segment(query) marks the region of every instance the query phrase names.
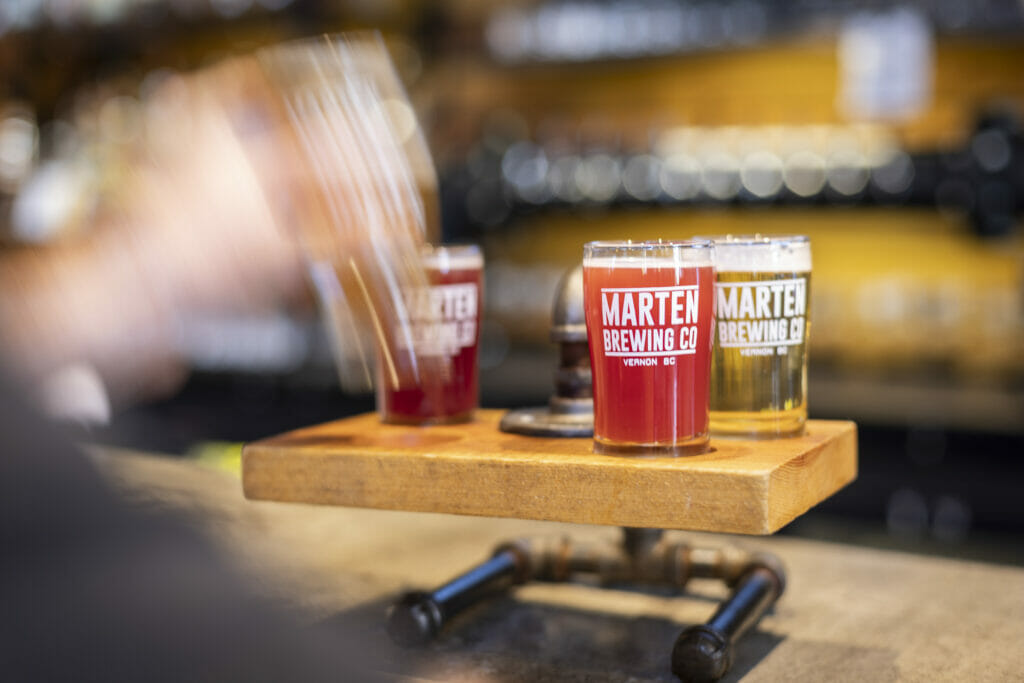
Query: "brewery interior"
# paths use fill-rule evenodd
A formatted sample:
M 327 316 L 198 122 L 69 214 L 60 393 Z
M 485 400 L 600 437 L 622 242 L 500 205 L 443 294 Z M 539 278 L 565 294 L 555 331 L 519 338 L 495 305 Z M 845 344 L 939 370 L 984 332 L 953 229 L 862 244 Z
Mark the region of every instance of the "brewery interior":
M 396 100 L 392 123 L 426 139 L 438 182 L 424 197 L 444 242 L 479 244 L 485 260 L 479 363 L 481 408 L 514 409 L 547 404 L 560 351 L 551 339 L 552 307 L 559 283 L 589 241 L 675 239 L 712 234 L 807 234 L 811 241 L 809 418 L 857 424 L 857 479 L 753 547 L 777 554 L 792 567 L 793 588 L 734 661 L 735 680 L 1006 680 L 1024 667 L 1018 651 L 1024 557 L 1024 460 L 1024 5 L 1018 0 L 727 0 L 383 0 L 3 0 L 0 4 L 0 284 L 9 284 L 4 264 L 102 241 L 97 215 L 125 197 L 145 114 L 170 80 L 268 45 L 339 32 L 380 31 L 410 104 Z M 311 284 L 298 296 L 260 309 L 208 311 L 172 342 L 181 373 L 162 381 L 139 377 L 131 400 L 121 400 L 91 376 L 43 405 L 129 499 L 187 513 L 240 562 L 256 591 L 299 606 L 347 634 L 332 636 L 327 650 L 368 656 L 385 640 L 380 620 L 399 590 L 440 584 L 501 539 L 555 523 L 482 518 L 252 503 L 241 496 L 242 444 L 298 428 L 376 410 L 374 393 L 343 390 Z M 27 652 L 50 652 L 47 629 L 75 644 L 67 658 L 45 655 L 32 666 L 93 666 L 128 640 L 148 669 L 111 669 L 105 680 L 317 680 L 299 675 L 314 657 L 288 658 L 290 676 L 193 674 L 183 648 L 201 665 L 225 654 L 260 659 L 243 619 L 238 642 L 224 638 L 210 612 L 237 617 L 231 584 L 201 594 L 204 571 L 165 552 L 178 537 L 167 532 L 167 548 L 151 542 L 139 566 L 106 541 L 79 552 L 78 578 L 102 561 L 124 564 L 124 580 L 64 600 L 45 583 L 18 593 L 18 584 L 62 577 L 14 551 L 3 584 Z M 665 645 L 725 595 L 697 583 L 695 604 L 679 616 L 654 595 L 535 592 L 518 602 L 507 598 L 436 647 L 426 666 L 384 649 L 412 680 L 666 680 Z M 48 442 L 49 427 L 16 437 L 0 402 L 0 437 L 7 438 L 1 504 L 28 504 L 35 484 L 57 482 L 28 531 L 35 534 L 80 502 L 40 446 L 38 478 L 8 450 Z M 43 547 L 2 525 L 19 518 L 2 507 L 0 536 L 22 549 Z M 95 621 L 62 618 L 83 595 L 96 597 Z M 52 611 L 60 628 L 32 629 Z M 200 621 L 177 608 L 210 606 Z M 31 386 L 14 399 L 36 404 Z M 283 640 L 294 655 L 310 644 Z M 155 574 L 165 591 L 143 588 Z M 18 336 L 0 325 L 0 341 Z
M 813 245 L 809 395 L 810 417 L 855 420 L 860 433 L 857 481 L 781 530 L 780 535 L 1011 565 L 1024 565 L 1024 514 L 1018 490 L 1024 475 L 1024 80 L 1024 6 L 1016 0 L 908 0 L 895 4 L 858 0 L 617 0 L 551 0 L 496 2 L 389 0 L 16 0 L 0 4 L 0 257 L 88 237 L 89 217 L 105 193 L 115 193 L 146 91 L 163 77 L 284 40 L 355 29 L 379 29 L 405 86 L 436 165 L 443 239 L 483 245 L 486 281 L 480 359 L 482 405 L 499 409 L 545 404 L 551 394 L 558 350 L 549 338 L 554 289 L 589 240 L 675 238 L 712 234 L 807 234 Z M 113 405 L 109 417 L 71 427 L 83 442 L 191 459 L 237 472 L 242 443 L 297 427 L 374 409 L 373 396 L 340 390 L 325 334 L 311 297 L 288 308 L 210 318 L 182 349 L 191 372 L 175 391 L 130 405 Z
M 862 429 L 860 480 L 787 531 L 957 555 L 973 552 L 1015 563 L 1024 562 L 1020 544 L 1001 540 L 1024 534 L 1024 516 L 1015 502 L 1024 424 L 1024 260 L 1019 226 L 1023 177 L 1024 11 L 1012 0 L 974 3 L 915 2 L 884 9 L 874 3 L 678 2 L 568 3 L 362 3 L 321 0 L 94 0 L 78 3 L 22 0 L 0 9 L 3 173 L 1 205 L 4 250 L 51 244 L 76 235 L 98 194 L 116 184 L 119 148 L 131 139 L 140 93 L 165 70 L 193 70 L 227 55 L 291 38 L 365 27 L 382 30 L 427 138 L 439 175 L 444 239 L 482 243 L 486 257 L 486 303 L 480 357 L 483 406 L 510 407 L 543 404 L 550 394 L 556 347 L 547 338 L 557 280 L 579 259 L 582 243 L 594 239 L 680 238 L 703 234 L 809 234 L 814 258 L 809 404 L 810 416 L 854 419 Z M 95 441 L 174 454 L 231 459 L 241 441 L 372 408 L 372 397 L 341 393 L 315 311 L 302 307 L 210 321 L 208 331 L 186 349 L 193 373 L 176 395 L 116 411 L 109 424 L 90 427 Z

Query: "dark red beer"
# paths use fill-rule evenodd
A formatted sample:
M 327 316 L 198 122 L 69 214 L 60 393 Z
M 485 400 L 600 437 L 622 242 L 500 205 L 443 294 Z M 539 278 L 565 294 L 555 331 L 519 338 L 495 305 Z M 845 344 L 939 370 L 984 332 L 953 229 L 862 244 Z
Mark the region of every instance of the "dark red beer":
M 467 245 L 428 248 L 424 256 L 424 265 L 430 286 L 407 296 L 408 324 L 395 342 L 396 347 L 414 351 L 420 367 L 412 369 L 407 366 L 396 376 L 389 376 L 385 359 L 381 359 L 379 373 L 378 408 L 383 420 L 390 423 L 425 424 L 458 422 L 470 420 L 478 404 L 478 353 L 482 296 L 482 256 L 476 247 Z
M 584 296 L 593 378 L 595 421 L 595 450 L 602 452 L 685 454 L 704 451 L 708 440 L 708 409 L 713 320 L 714 272 L 710 242 L 635 243 L 603 242 L 586 244 L 584 263 Z

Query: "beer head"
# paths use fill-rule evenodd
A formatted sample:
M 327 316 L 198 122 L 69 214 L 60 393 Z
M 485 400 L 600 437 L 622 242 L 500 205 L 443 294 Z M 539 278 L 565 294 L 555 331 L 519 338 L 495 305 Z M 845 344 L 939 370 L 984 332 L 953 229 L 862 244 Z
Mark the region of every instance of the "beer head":
M 716 269 L 720 272 L 780 273 L 811 272 L 811 257 L 810 242 L 807 236 L 801 235 L 779 236 L 745 235 L 739 236 L 727 235 L 697 239 L 708 239 L 714 242 Z
M 714 244 L 706 239 L 690 239 L 692 240 L 612 241 L 595 241 L 584 244 L 584 267 L 627 268 L 699 267 L 714 265 Z
M 480 249 L 476 245 L 464 244 L 462 245 L 446 245 L 442 246 L 424 245 L 421 250 L 423 267 L 427 269 L 444 273 L 452 271 L 483 269 L 483 259 Z

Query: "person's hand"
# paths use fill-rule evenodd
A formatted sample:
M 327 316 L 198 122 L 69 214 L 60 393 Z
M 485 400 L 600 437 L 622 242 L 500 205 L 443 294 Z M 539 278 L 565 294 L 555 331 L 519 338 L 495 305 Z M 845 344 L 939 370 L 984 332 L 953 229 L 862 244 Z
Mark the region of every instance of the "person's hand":
M 173 388 L 185 369 L 177 357 L 179 330 L 193 316 L 276 309 L 304 298 L 309 272 L 333 330 L 339 367 L 364 377 L 374 348 L 398 359 L 399 368 L 418 368 L 415 349 L 396 347 L 405 291 L 426 284 L 418 253 L 427 224 L 420 193 L 423 187 L 410 163 L 410 150 L 418 149 L 408 131 L 398 131 L 388 116 L 388 105 L 403 96 L 380 41 L 319 41 L 273 49 L 258 56 L 240 57 L 189 76 L 171 76 L 146 103 L 145 133 L 115 200 L 84 242 L 0 264 L 0 320 L 7 349 L 25 376 L 38 380 L 69 365 L 85 364 L 99 373 L 117 398 L 128 399 Z M 416 154 L 422 167 L 424 147 Z

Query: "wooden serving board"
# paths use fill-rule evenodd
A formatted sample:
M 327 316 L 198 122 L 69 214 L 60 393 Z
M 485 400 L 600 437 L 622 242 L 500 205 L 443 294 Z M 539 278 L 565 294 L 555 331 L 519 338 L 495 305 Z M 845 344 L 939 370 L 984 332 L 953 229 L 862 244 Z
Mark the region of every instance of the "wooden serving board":
M 480 410 L 474 422 L 460 425 L 421 427 L 385 425 L 372 413 L 301 429 L 247 445 L 243 451 L 243 488 L 249 499 L 415 511 L 561 521 L 578 523 L 770 535 L 853 480 L 857 471 L 857 425 L 846 421 L 811 420 L 803 437 L 759 441 L 712 439 L 713 453 L 684 457 L 632 457 L 593 454 L 591 439 L 536 438 L 499 432 L 497 425 L 504 411 Z

